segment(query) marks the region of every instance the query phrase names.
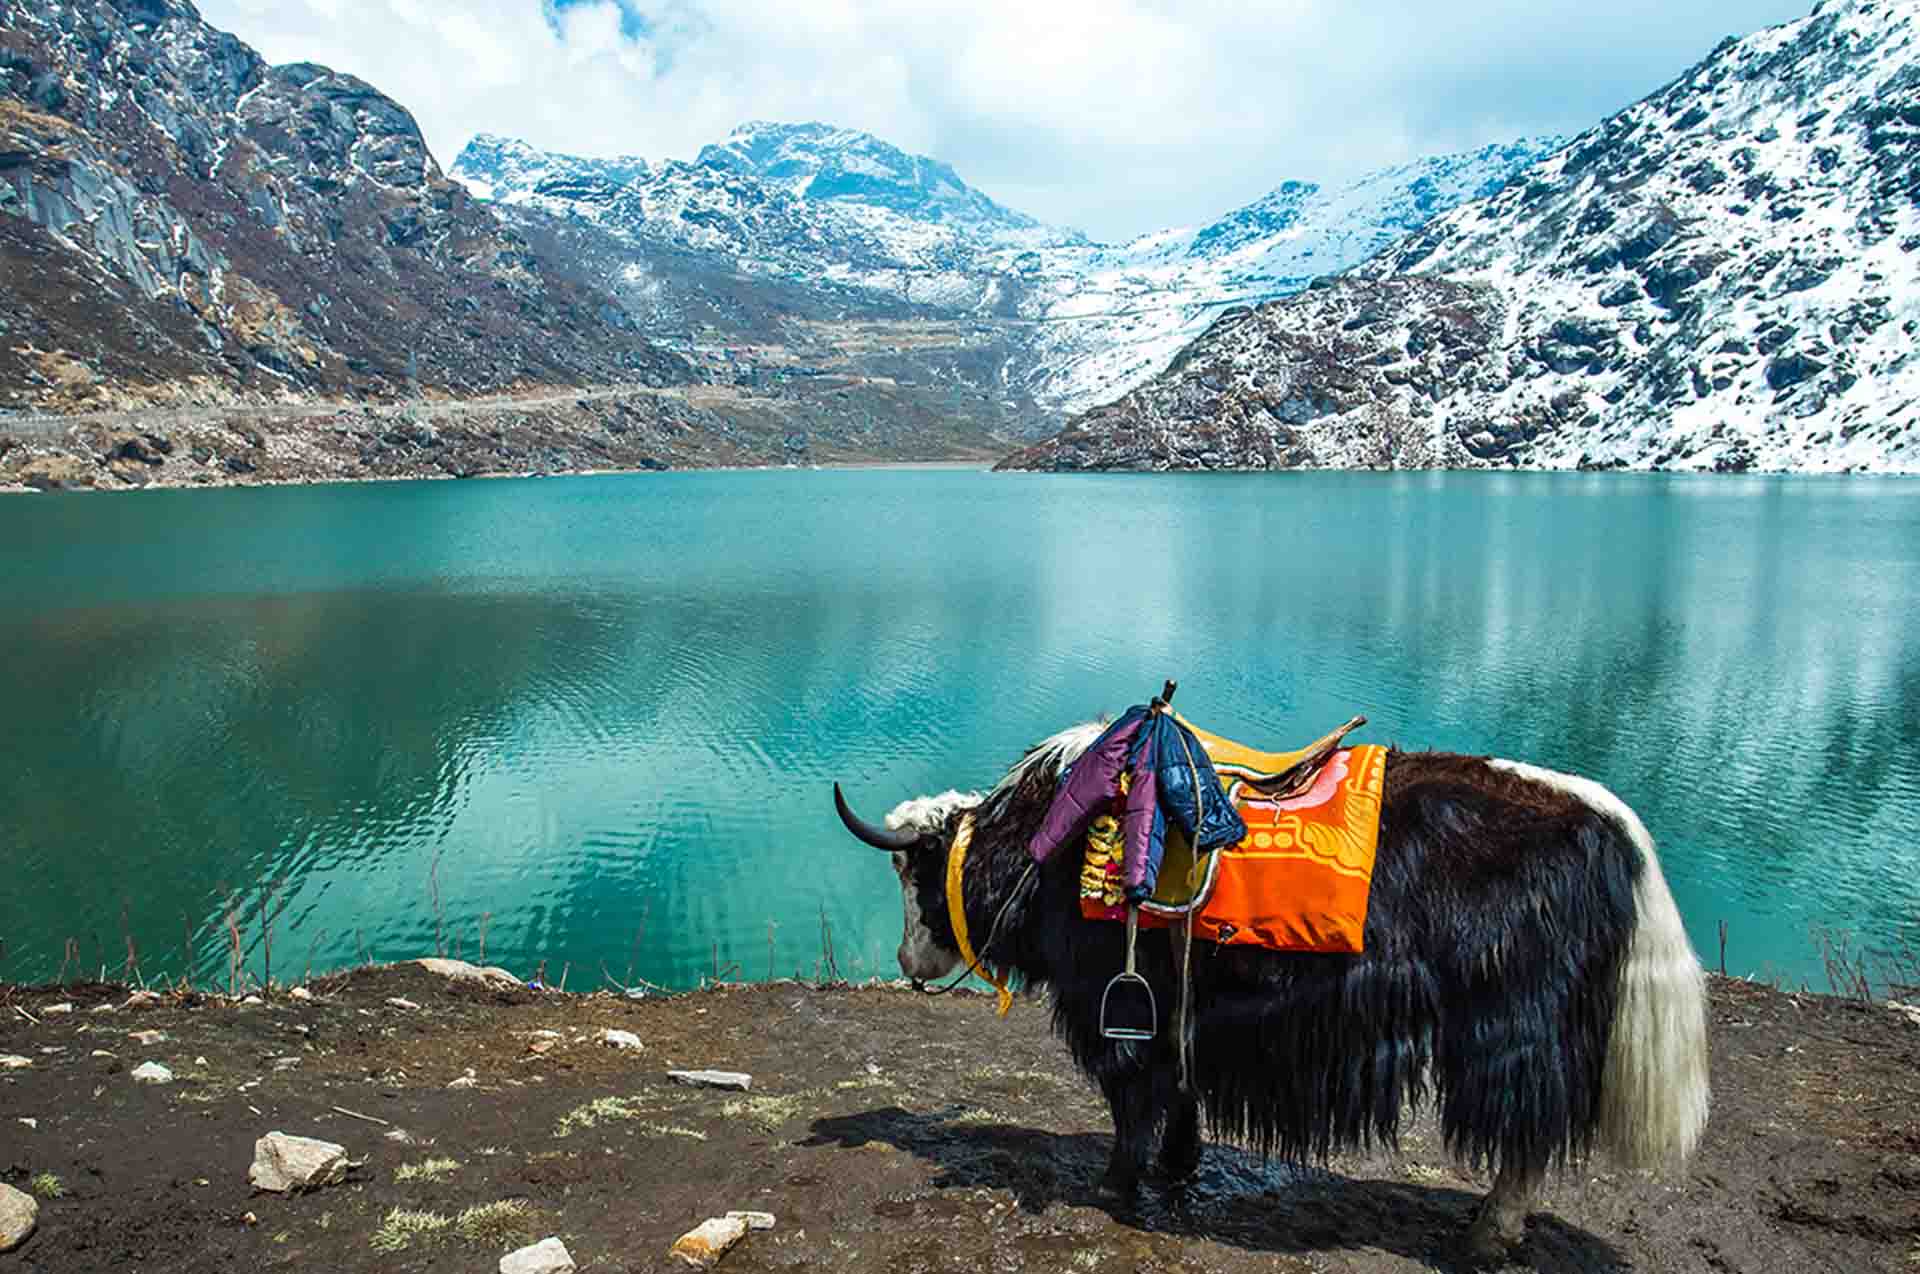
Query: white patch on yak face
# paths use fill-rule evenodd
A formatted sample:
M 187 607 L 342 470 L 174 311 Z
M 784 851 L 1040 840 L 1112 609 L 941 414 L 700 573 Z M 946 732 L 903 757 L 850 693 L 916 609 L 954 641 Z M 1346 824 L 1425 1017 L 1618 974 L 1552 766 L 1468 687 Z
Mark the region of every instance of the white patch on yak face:
M 944 977 L 960 963 L 958 951 L 945 949 L 937 943 L 924 919 L 908 855 L 896 852 L 891 856 L 902 887 L 904 922 L 903 938 L 897 952 L 897 959 L 904 976 L 917 981 L 927 981 Z
M 961 963 L 958 951 L 939 945 L 923 916 L 913 871 L 913 858 L 904 852 L 890 855 L 902 887 L 904 922 L 903 938 L 896 955 L 904 976 L 919 981 L 938 979 L 953 971 Z M 979 804 L 980 794 L 949 791 L 938 796 L 917 798 L 901 803 L 883 821 L 888 830 L 911 831 L 924 836 L 943 836 L 952 817 Z M 944 871 L 944 854 L 939 863 Z

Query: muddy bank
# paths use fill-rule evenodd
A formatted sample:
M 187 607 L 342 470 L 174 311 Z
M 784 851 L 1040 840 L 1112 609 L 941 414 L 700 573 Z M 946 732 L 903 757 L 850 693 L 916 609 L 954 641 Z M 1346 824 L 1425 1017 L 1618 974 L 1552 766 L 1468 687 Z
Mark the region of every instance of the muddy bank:
M 279 994 L 255 1006 L 195 996 L 129 1009 L 125 990 L 0 988 L 0 1052 L 29 1062 L 0 1072 L 0 1182 L 41 1195 L 38 1230 L 0 1270 L 492 1270 L 508 1248 L 557 1234 L 585 1271 L 666 1270 L 668 1244 L 706 1217 L 746 1208 L 777 1217 L 724 1257 L 720 1270 L 971 1271 L 988 1269 L 1390 1271 L 1447 1270 L 1448 1249 L 1484 1187 L 1448 1161 L 1423 1118 L 1398 1149 L 1299 1170 L 1214 1144 L 1194 1185 L 1123 1207 L 1096 1189 L 1111 1141 L 1104 1108 L 1047 1033 L 1045 1004 L 1026 1001 L 1001 1022 L 983 997 L 925 998 L 897 988 L 815 989 L 787 982 L 644 1000 L 495 989 L 400 965 L 316 981 L 311 1001 Z M 1703 1151 L 1684 1175 L 1666 1182 L 1620 1176 L 1601 1166 L 1553 1183 L 1530 1225 L 1524 1267 L 1541 1270 L 1910 1271 L 1920 1262 L 1920 1026 L 1889 1010 L 1715 978 L 1712 987 L 1714 1113 Z M 247 1183 L 255 1139 L 276 1130 L 339 1142 L 365 1163 L 344 1183 L 295 1196 L 257 1193 Z M 674 1067 L 751 1072 L 747 1094 L 682 1086 L 666 1078 Z M 173 1083 L 141 1084 L 130 1073 L 148 1060 L 170 1068 Z M 598 1041 L 606 1028 L 633 1032 L 645 1048 L 619 1050 Z

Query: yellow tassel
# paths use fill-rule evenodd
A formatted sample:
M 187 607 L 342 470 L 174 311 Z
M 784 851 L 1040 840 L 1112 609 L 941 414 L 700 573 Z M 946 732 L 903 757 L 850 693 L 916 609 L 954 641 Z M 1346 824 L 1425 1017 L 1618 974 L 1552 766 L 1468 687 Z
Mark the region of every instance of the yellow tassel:
M 970 943 L 964 909 L 962 892 L 964 861 L 969 849 L 974 828 L 974 817 L 970 811 L 963 816 L 949 851 L 946 880 L 949 915 L 959 951 L 964 961 L 995 988 L 997 993 L 996 1014 L 1004 1019 L 1012 1007 L 1013 997 L 1006 981 L 992 970 L 979 964 Z

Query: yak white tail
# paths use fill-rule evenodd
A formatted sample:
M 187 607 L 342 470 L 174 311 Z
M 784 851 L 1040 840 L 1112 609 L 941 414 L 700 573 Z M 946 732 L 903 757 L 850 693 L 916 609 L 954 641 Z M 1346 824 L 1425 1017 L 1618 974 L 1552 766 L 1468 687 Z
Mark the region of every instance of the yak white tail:
M 1608 813 L 1622 823 L 1641 852 L 1642 864 L 1635 890 L 1636 925 L 1619 973 L 1616 1009 L 1603 1078 L 1599 1131 L 1601 1143 L 1621 1166 L 1636 1169 L 1676 1168 L 1692 1154 L 1704 1131 L 1710 1105 L 1705 975 L 1687 936 L 1648 833 L 1633 812 L 1610 794 Z
M 1665 880 L 1650 834 L 1635 813 L 1607 788 L 1595 781 L 1509 761 L 1494 761 L 1497 765 L 1566 791 L 1614 821 L 1626 832 L 1642 857 L 1634 896 L 1635 925 L 1618 974 L 1616 1007 L 1602 1079 L 1598 1135 L 1600 1144 L 1621 1167 L 1636 1169 L 1678 1168 L 1694 1152 L 1704 1131 L 1710 1104 L 1705 977 Z

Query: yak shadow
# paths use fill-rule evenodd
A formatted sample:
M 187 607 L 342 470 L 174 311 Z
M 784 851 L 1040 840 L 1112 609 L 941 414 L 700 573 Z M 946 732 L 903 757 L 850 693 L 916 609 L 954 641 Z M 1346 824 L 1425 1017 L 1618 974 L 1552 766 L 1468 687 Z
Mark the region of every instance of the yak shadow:
M 1009 1190 L 1023 1210 L 1038 1214 L 1054 1203 L 1100 1209 L 1117 1223 L 1145 1231 L 1206 1238 L 1255 1252 L 1297 1254 L 1366 1248 L 1385 1250 L 1443 1271 L 1458 1271 L 1457 1246 L 1482 1198 L 1481 1193 L 1401 1182 L 1343 1177 L 1326 1170 L 1271 1161 L 1232 1146 L 1208 1144 L 1196 1177 L 1175 1187 L 1147 1181 L 1133 1200 L 1124 1201 L 1099 1188 L 1113 1141 L 1107 1134 L 1063 1134 L 966 1118 L 979 1112 L 957 1105 L 924 1114 L 893 1107 L 815 1120 L 804 1146 L 853 1149 L 877 1141 L 937 1165 L 936 1189 L 980 1187 Z M 1542 1212 L 1530 1218 L 1526 1243 L 1516 1257 L 1517 1266 L 1544 1274 L 1588 1274 L 1629 1269 L 1625 1255 L 1605 1240 Z

